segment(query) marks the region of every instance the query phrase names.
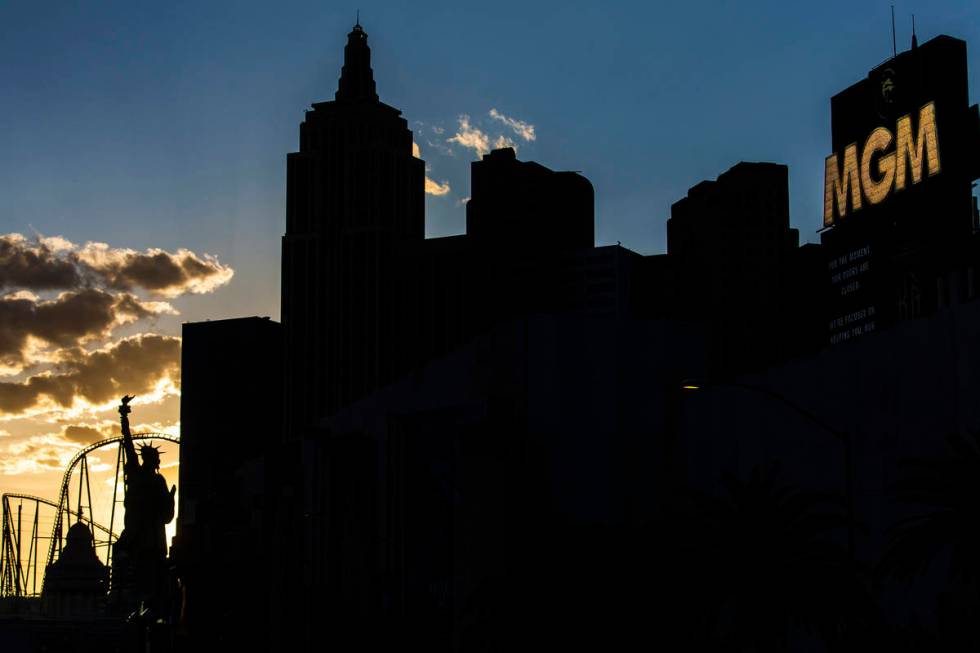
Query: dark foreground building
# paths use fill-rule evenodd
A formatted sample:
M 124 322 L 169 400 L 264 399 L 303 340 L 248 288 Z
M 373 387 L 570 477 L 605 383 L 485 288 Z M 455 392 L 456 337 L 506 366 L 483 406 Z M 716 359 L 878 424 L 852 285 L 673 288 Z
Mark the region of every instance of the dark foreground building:
M 690 189 L 686 197 L 673 204 L 667 226 L 668 258 L 672 269 L 673 317 L 705 324 L 710 329 L 713 359 L 719 371 L 763 368 L 787 354 L 795 337 L 788 329 L 790 297 L 795 290 L 792 264 L 799 245 L 799 231 L 789 226 L 788 168 L 784 165 L 742 162 L 720 175 L 716 181 L 704 181 Z
M 185 648 L 192 650 L 211 650 L 216 646 L 238 646 L 240 651 L 267 647 L 272 596 L 277 587 L 272 569 L 278 542 L 268 521 L 274 513 L 279 474 L 275 467 L 282 439 L 282 330 L 280 324 L 266 318 L 253 317 L 183 324 L 182 334 L 180 484 L 177 534 L 170 554 L 181 584 L 176 618 Z

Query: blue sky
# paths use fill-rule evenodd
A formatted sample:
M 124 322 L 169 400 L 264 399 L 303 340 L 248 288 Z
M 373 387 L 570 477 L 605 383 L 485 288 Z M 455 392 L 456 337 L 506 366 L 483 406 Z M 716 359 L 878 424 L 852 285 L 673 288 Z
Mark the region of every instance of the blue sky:
M 535 125 L 537 140 L 520 143 L 519 156 L 554 168 L 581 170 L 595 185 L 598 243 L 620 242 L 642 253 L 664 252 L 668 207 L 698 181 L 714 177 L 740 160 L 767 160 L 789 164 L 793 222 L 811 242 L 820 226 L 823 158 L 829 153 L 829 98 L 891 54 L 889 4 L 884 2 L 482 3 L 173 2 L 34 2 L 7 0 L 0 15 L 0 231 L 57 235 L 79 242 L 94 240 L 133 249 L 182 247 L 213 254 L 236 270 L 235 280 L 220 292 L 181 299 L 182 320 L 257 314 L 278 316 L 278 241 L 284 227 L 285 154 L 295 149 L 303 110 L 313 101 L 333 98 L 344 42 L 358 7 L 372 47 L 376 80 L 382 100 L 401 109 L 415 131 L 433 179 L 450 183 L 449 195 L 426 198 L 430 234 L 461 232 L 473 152 L 454 147 L 448 156 L 422 140 L 444 143 L 464 113 L 486 130 L 499 125 L 487 115 L 490 108 Z M 970 42 L 972 101 L 976 102 L 980 13 L 975 1 L 896 3 L 899 48 L 908 47 L 911 12 L 916 14 L 920 41 L 945 32 Z M 430 127 L 445 129 L 440 140 Z

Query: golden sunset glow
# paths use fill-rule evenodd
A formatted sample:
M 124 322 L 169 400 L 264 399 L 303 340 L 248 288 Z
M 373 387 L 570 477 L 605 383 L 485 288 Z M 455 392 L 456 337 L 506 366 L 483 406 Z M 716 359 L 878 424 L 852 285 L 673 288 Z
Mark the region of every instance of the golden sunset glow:
M 171 252 L 151 247 L 140 251 L 91 241 L 80 246 L 61 236 L 0 235 L 0 308 L 4 317 L 0 324 L 0 493 L 30 495 L 57 502 L 69 462 L 88 445 L 120 435 L 118 404 L 122 394 L 134 394 L 132 432 L 179 435 L 180 355 L 179 321 L 167 327 L 161 320 L 179 315 L 182 296 L 210 293 L 228 284 L 235 272 L 212 256 L 181 249 Z M 120 533 L 124 517 L 121 487 L 113 510 L 118 448 L 115 444 L 96 449 L 86 456 L 85 470 L 88 480 L 80 502 L 78 491 L 84 475 L 76 465 L 68 484 L 68 505 Z M 160 472 L 171 486 L 178 483 L 179 446 L 164 442 Z M 18 499 L 18 509 L 38 512 L 40 538 L 49 538 L 56 509 Z M 167 526 L 168 542 L 174 533 L 176 521 Z M 24 534 L 23 553 L 29 548 L 29 536 Z M 105 559 L 105 536 L 99 554 Z

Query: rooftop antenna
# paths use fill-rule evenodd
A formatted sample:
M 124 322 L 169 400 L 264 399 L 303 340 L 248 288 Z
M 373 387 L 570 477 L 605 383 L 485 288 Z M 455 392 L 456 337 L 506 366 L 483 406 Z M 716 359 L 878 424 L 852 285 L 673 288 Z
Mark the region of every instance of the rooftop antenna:
M 355 25 L 359 26 L 359 9 L 357 9 L 356 14 L 356 18 Z
M 891 20 L 892 26 L 893 48 L 893 57 L 897 56 L 896 33 L 895 26 L 895 22 L 894 5 L 891 5 Z
M 915 28 L 915 17 L 912 13 L 912 35 L 911 48 L 915 50 L 918 46 L 917 38 Z

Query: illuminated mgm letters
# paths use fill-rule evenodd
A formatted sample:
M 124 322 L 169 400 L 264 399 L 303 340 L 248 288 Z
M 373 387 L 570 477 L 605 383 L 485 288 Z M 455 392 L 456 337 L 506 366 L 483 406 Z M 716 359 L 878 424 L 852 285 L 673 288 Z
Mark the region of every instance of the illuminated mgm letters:
M 906 188 L 907 170 L 911 170 L 911 184 L 918 184 L 922 179 L 923 157 L 930 177 L 940 173 L 940 162 L 934 101 L 919 109 L 917 134 L 913 135 L 911 113 L 897 119 L 894 151 L 883 154 L 892 145 L 893 135 L 887 128 L 879 126 L 869 135 L 859 156 L 857 142 L 845 147 L 842 167 L 836 153 L 827 157 L 825 164 L 825 185 L 824 226 L 831 226 L 835 220 L 834 205 L 836 201 L 838 218 L 843 218 L 848 212 L 847 199 L 850 194 L 851 211 L 862 209 L 862 197 L 872 204 L 878 204 L 885 200 L 893 188 L 896 192 Z M 877 172 L 872 175 L 872 162 L 877 154 Z

